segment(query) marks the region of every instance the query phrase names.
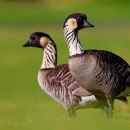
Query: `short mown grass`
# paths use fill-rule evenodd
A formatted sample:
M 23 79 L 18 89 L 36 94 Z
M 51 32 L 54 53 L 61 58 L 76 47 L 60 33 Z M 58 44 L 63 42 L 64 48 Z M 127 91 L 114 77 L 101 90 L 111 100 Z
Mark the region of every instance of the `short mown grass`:
M 29 35 L 33 32 L 40 31 L 47 33 L 53 38 L 57 46 L 58 52 L 58 64 L 67 63 L 69 54 L 67 46 L 64 40 L 63 31 L 63 23 L 65 19 L 70 13 L 77 12 L 84 12 L 88 17 L 89 22 L 95 25 L 95 27 L 91 29 L 84 29 L 79 32 L 79 37 L 81 42 L 84 49 L 101 49 L 111 51 L 117 54 L 123 58 L 130 64 L 130 38 L 129 34 L 130 26 L 130 19 L 129 15 L 130 9 L 130 4 L 121 2 L 98 2 L 95 0 L 86 2 L 85 0 L 83 2 L 79 1 L 75 4 L 71 4 L 75 2 L 75 1 L 66 2 L 60 3 L 58 0 L 57 3 L 50 0 L 47 2 L 34 2 L 22 3 L 18 2 L 2 1 L 0 5 L 0 28 L 1 32 L 0 41 L 1 41 L 0 48 L 0 130 L 28 130 L 45 129 L 52 130 L 60 129 L 64 130 L 71 129 L 77 130 L 82 129 L 100 130 L 105 129 L 121 129 L 119 130 L 125 129 L 126 130 L 130 128 L 130 106 L 128 103 L 127 105 L 119 101 L 115 101 L 115 106 L 114 117 L 111 119 L 106 119 L 100 109 L 89 109 L 81 110 L 77 111 L 77 119 L 70 119 L 65 111 L 61 105 L 56 102 L 46 94 L 41 89 L 38 84 L 37 79 L 37 74 L 41 64 L 43 54 L 42 50 L 34 48 L 22 48 L 22 44 L 23 44 L 29 39 Z

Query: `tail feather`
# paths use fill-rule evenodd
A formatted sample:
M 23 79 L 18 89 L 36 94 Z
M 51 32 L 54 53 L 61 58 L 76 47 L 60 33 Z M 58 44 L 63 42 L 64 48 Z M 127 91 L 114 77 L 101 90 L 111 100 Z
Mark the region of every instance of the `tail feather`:
M 130 87 L 130 76 L 127 81 L 127 85 L 125 85 Z
M 116 99 L 128 104 L 128 101 L 126 97 L 116 97 Z

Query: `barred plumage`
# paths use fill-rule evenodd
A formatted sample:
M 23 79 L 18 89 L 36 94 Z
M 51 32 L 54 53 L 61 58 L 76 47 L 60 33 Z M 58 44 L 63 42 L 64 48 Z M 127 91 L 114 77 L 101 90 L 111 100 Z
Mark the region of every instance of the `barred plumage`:
M 104 109 L 106 113 L 106 115 L 111 117 L 113 108 L 114 99 L 119 96 L 127 96 L 130 92 L 130 66 L 122 58 L 111 52 L 100 50 L 82 50 L 82 48 L 78 38 L 78 30 L 88 27 L 95 27 L 87 21 L 87 18 L 85 14 L 78 13 L 74 13 L 74 14 L 69 15 L 65 21 L 64 25 L 64 33 L 65 39 L 68 45 L 69 51 L 70 52 L 69 67 L 72 75 L 79 85 L 81 86 L 90 92 L 102 98 L 103 101 L 106 97 L 108 100 L 109 106 L 108 108 L 108 103 L 104 102 Z M 71 32 L 71 40 L 68 41 L 68 36 Z M 69 30 L 67 33 L 65 30 Z M 72 40 L 74 37 L 75 41 Z

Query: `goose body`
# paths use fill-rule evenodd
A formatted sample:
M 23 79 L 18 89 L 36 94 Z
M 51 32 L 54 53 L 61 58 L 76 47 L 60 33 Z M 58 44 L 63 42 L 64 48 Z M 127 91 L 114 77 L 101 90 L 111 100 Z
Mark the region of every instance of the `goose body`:
M 102 108 L 102 104 L 100 100 L 99 100 L 92 94 L 83 88 L 79 86 L 72 76 L 69 69 L 68 64 L 64 64 L 62 65 L 56 66 L 57 62 L 57 51 L 56 46 L 54 42 L 49 35 L 41 32 L 35 32 L 30 35 L 30 39 L 27 43 L 23 45 L 23 47 L 27 47 L 29 46 L 36 47 L 44 49 L 44 53 L 43 60 L 41 67 L 38 73 L 38 81 L 41 88 L 50 96 L 56 101 L 60 103 L 65 109 L 71 117 L 76 117 L 76 111 L 77 109 L 92 108 Z M 127 101 L 126 98 L 125 101 Z
M 69 63 L 69 68 L 71 73 L 73 77 L 77 82 L 78 84 L 96 96 L 98 96 L 104 100 L 105 98 L 108 99 L 108 103 L 104 102 L 104 110 L 107 116 L 111 117 L 112 115 L 114 99 L 117 97 L 123 96 L 127 96 L 130 92 L 130 67 L 127 62 L 120 57 L 115 54 L 114 53 L 103 50 L 83 50 L 79 41 L 78 36 L 78 30 L 89 27 L 95 27 L 87 21 L 87 18 L 85 14 L 79 13 L 75 13 L 70 15 L 69 15 L 65 21 L 64 26 L 64 36 L 69 49 L 70 54 Z
M 70 73 L 69 68 L 67 64 L 57 66 L 55 69 L 48 69 L 46 70 L 40 69 L 38 75 L 38 81 L 42 89 L 50 96 L 56 101 L 60 103 L 60 104 L 64 106 L 64 107 L 67 111 L 71 109 L 73 109 L 73 111 L 77 109 L 90 108 L 96 107 L 99 103 L 101 106 L 101 104 L 100 100 L 96 99 L 96 97 L 92 94 L 88 92 L 82 88 L 78 85 L 77 84 L 72 77 Z
M 69 67 L 71 68 L 72 76 L 73 74 L 75 79 L 82 87 L 86 88 L 89 92 L 96 94 L 94 95 L 99 95 L 107 98 L 112 97 L 114 98 L 120 95 L 124 96 L 130 93 L 130 87 L 127 87 L 127 93 L 125 90 L 127 85 L 129 85 L 127 81 L 129 81 L 130 69 L 129 65 L 121 58 L 114 54 L 110 52 L 99 50 L 87 50 L 89 51 L 85 51 L 83 55 L 82 53 L 79 59 L 77 54 L 77 56 L 72 56 L 69 61 Z M 78 61 L 80 64 L 84 64 L 85 62 L 83 61 L 86 61 L 85 68 L 77 63 Z M 86 76 L 90 78 L 85 78 Z

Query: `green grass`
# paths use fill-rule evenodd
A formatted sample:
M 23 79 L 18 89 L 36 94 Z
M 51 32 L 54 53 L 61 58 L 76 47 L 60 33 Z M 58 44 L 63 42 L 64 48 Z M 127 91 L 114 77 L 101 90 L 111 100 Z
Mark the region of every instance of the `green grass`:
M 78 118 L 75 120 L 70 119 L 65 111 L 61 105 L 57 103 L 46 94 L 42 91 L 37 82 L 37 74 L 42 61 L 42 57 L 43 53 L 42 50 L 34 48 L 22 48 L 22 44 L 23 44 L 29 39 L 29 35 L 33 32 L 38 31 L 42 31 L 49 34 L 54 40 L 57 45 L 58 51 L 58 64 L 68 63 L 68 49 L 63 36 L 63 28 L 62 30 L 63 23 L 68 14 L 75 12 L 84 12 L 88 17 L 89 22 L 96 26 L 92 29 L 85 29 L 80 31 L 79 34 L 80 40 L 84 49 L 103 49 L 111 51 L 119 55 L 123 58 L 130 64 L 130 38 L 129 34 L 130 26 L 130 16 L 129 18 L 130 7 L 129 3 L 114 2 L 106 2 L 108 3 L 98 2 L 93 0 L 92 2 L 83 0 L 84 2 L 78 1 L 74 5 L 75 0 L 70 0 L 70 3 L 64 1 L 63 3 L 57 1 L 56 3 L 50 0 L 48 2 L 27 3 L 11 2 L 7 2 L 3 1 L 0 5 L 0 28 L 1 32 L 0 37 L 1 44 L 0 45 L 0 130 L 27 130 L 46 129 L 51 130 L 60 129 L 64 130 L 69 129 L 73 129 L 77 130 L 82 129 L 100 130 L 105 129 L 124 129 L 126 130 L 130 128 L 130 104 L 126 105 L 118 101 L 115 101 L 115 110 L 113 119 L 109 120 L 105 119 L 100 109 L 96 110 L 94 109 L 78 110 L 77 113 Z

